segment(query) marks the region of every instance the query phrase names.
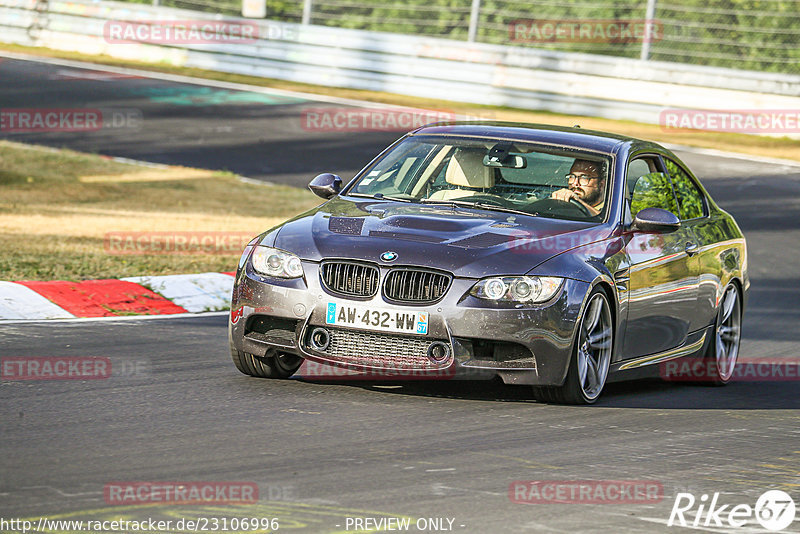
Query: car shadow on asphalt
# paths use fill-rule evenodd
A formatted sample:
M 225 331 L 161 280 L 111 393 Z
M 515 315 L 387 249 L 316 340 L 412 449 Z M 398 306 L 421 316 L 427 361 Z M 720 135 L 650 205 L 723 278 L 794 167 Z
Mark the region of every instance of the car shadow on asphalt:
M 787 410 L 800 408 L 800 384 L 797 380 L 791 381 L 736 381 L 720 387 L 688 382 L 666 382 L 659 379 L 647 379 L 609 384 L 599 402 L 601 406 L 627 408 L 699 410 Z
M 688 382 L 678 383 L 649 378 L 608 384 L 595 407 L 614 408 L 701 410 L 787 410 L 800 408 L 800 381 L 765 382 L 734 382 L 722 387 L 718 387 Z M 484 381 L 465 381 L 449 380 L 427 381 L 418 380 L 414 381 L 335 381 L 336 384 L 368 390 L 387 395 L 399 395 L 467 400 L 471 401 L 528 403 L 539 405 L 533 398 L 528 386 L 505 385 L 500 380 Z M 323 384 L 331 381 L 303 378 L 304 382 Z

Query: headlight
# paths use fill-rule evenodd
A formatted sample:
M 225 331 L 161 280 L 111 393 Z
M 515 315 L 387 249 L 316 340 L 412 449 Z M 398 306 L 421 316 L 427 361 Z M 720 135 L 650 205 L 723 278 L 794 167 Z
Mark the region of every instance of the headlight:
M 470 291 L 471 295 L 481 299 L 510 302 L 522 302 L 535 303 L 544 302 L 550 299 L 557 293 L 563 282 L 563 278 L 553 277 L 524 276 L 520 277 L 498 277 L 485 279 L 475 284 Z
M 238 265 L 239 268 L 243 267 L 245 262 L 249 256 L 253 248 L 259 239 L 259 236 L 254 237 L 245 247 L 240 257 Z
M 256 272 L 269 276 L 283 278 L 297 278 L 303 276 L 303 270 L 300 258 L 293 254 L 269 247 L 257 246 L 251 257 L 251 264 Z

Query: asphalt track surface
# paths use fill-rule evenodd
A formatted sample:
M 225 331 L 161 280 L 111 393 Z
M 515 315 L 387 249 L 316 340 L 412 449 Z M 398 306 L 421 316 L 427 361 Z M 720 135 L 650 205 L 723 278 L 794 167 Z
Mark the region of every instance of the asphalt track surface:
M 101 110 L 106 123 L 97 131 L 19 133 L 0 130 L 1 138 L 160 163 L 230 171 L 246 177 L 303 187 L 320 172 L 337 172 L 343 177 L 352 176 L 384 147 L 401 136 L 404 131 L 382 132 L 341 132 L 317 126 L 324 123 L 302 119 L 321 109 L 331 112 L 353 107 L 329 102 L 318 102 L 277 92 L 242 92 L 218 87 L 178 83 L 64 66 L 0 58 L 0 108 L 8 109 L 63 110 Z
M 0 518 L 101 519 L 119 518 L 278 517 L 281 532 L 347 532 L 347 518 L 450 518 L 453 532 L 680 532 L 688 529 L 666 526 L 677 493 L 720 494 L 719 504 L 753 504 L 768 489 L 785 489 L 800 505 L 800 387 L 797 380 L 736 382 L 720 389 L 647 380 L 609 385 L 598 405 L 591 407 L 548 406 L 531 401 L 525 388 L 484 382 L 438 382 L 370 383 L 315 380 L 266 381 L 239 375 L 228 356 L 225 316 L 0 324 L 1 356 L 104 356 L 115 370 L 107 381 L 0 381 Z M 288 127 L 298 121 L 299 103 L 195 106 L 126 99 L 126 87 L 165 87 L 180 93 L 182 85 L 143 79 L 44 81 L 58 67 L 8 60 L 0 62 L 0 99 L 5 107 L 139 107 L 149 127 L 116 136 L 91 134 L 6 136 L 15 139 L 154 161 L 230 169 L 245 175 L 293 184 L 325 169 L 352 173 L 396 134 L 318 134 Z M 683 152 L 678 153 L 700 177 L 716 200 L 737 218 L 748 239 L 752 285 L 744 322 L 741 356 L 797 362 L 800 316 L 800 167 Z M 249 481 L 259 486 L 259 503 L 247 506 L 163 505 L 110 506 L 104 500 L 104 485 L 126 481 Z M 517 480 L 642 480 L 663 483 L 664 497 L 661 502 L 600 504 L 518 504 L 509 500 L 509 486 Z M 698 527 L 709 532 L 762 532 L 752 520 L 744 529 Z M 302 150 L 304 157 L 288 157 L 286 150 Z M 800 531 L 797 521 L 786 532 Z

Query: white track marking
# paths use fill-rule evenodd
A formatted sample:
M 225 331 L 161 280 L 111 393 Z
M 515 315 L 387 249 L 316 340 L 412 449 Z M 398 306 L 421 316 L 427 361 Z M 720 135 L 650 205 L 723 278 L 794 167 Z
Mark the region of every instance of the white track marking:
M 0 320 L 30 320 L 75 318 L 75 316 L 29 288 L 13 282 L 0 281 Z
M 234 277 L 226 274 L 213 272 L 196 274 L 155 276 L 147 276 L 124 278 L 122 280 L 136 283 L 147 287 L 190 312 L 218 311 L 228 309 L 233 288 Z

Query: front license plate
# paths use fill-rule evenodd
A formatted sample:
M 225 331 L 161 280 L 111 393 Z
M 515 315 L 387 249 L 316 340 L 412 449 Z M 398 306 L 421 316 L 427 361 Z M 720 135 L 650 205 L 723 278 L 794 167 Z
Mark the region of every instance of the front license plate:
M 409 334 L 424 335 L 428 334 L 428 327 L 429 313 L 425 311 L 416 311 L 412 310 L 406 311 L 388 310 L 367 306 L 329 302 L 327 305 L 326 324 L 345 327 Z

